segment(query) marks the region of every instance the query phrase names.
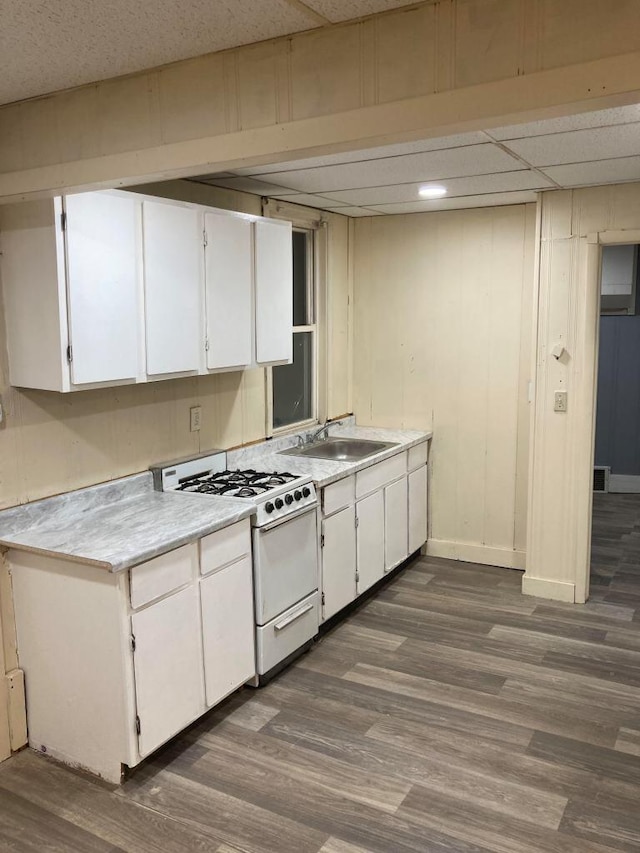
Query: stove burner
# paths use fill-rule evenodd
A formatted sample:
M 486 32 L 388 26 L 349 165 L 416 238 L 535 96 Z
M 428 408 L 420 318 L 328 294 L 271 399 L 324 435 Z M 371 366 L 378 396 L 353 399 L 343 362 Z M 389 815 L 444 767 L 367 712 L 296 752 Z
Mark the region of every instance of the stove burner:
M 238 470 L 234 471 L 228 470 L 218 473 L 210 474 L 201 474 L 186 478 L 178 485 L 177 490 L 215 495 L 222 495 L 243 498 L 256 497 L 272 489 L 276 488 L 296 479 L 298 475 L 284 472 L 263 473 L 251 469 L 244 471 Z

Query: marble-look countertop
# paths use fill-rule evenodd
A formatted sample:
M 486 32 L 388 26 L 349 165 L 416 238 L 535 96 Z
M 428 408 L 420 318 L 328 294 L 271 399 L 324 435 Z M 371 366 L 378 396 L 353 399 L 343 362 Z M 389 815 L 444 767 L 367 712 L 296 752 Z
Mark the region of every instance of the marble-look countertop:
M 115 572 L 119 572 L 207 535 L 251 515 L 255 510 L 255 504 L 244 499 L 205 497 L 197 495 L 154 492 L 151 473 L 145 473 L 23 505 L 0 512 L 0 546 L 18 549 L 96 566 Z
M 268 471 L 284 470 L 297 474 L 308 475 L 318 487 L 326 486 L 430 439 L 433 432 L 404 429 L 392 429 L 357 426 L 352 416 L 342 424 L 329 427 L 329 436 L 391 442 L 395 445 L 363 459 L 353 462 L 346 462 L 283 454 L 282 451 L 297 446 L 297 435 L 287 436 L 228 453 L 228 464 L 229 468 L 244 467 L 253 467 Z

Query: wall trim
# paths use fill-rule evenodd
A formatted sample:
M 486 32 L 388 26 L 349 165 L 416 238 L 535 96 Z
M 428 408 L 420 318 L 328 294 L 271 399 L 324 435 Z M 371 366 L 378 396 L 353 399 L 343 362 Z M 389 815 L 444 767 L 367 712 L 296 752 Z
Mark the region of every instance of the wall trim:
M 609 487 L 608 491 L 611 493 L 640 493 L 640 475 L 610 474 L 609 481 Z
M 542 578 L 532 577 L 525 574 L 522 580 L 522 594 L 571 603 L 575 603 L 575 583 L 552 580 Z
M 456 560 L 513 569 L 525 570 L 526 552 L 512 549 L 488 546 L 480 543 L 468 543 L 445 540 L 429 539 L 426 544 L 426 552 L 427 556 L 441 557 Z

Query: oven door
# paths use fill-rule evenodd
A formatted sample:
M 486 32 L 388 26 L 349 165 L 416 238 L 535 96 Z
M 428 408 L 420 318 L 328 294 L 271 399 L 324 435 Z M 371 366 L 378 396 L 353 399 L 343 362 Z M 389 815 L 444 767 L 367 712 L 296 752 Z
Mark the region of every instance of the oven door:
M 317 505 L 313 505 L 296 516 L 277 520 L 263 527 L 253 529 L 253 548 L 256 621 L 258 625 L 264 625 L 318 588 Z

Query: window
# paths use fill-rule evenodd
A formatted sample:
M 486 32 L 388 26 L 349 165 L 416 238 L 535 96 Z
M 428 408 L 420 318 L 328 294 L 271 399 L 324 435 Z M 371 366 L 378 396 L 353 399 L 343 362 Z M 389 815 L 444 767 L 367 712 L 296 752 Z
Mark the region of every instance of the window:
M 314 249 L 314 230 L 294 228 L 292 236 L 293 254 L 293 364 L 272 367 L 272 380 L 273 430 L 279 430 L 315 421 L 317 417 L 317 385 L 316 374 L 317 354 L 316 299 Z
M 601 289 L 601 314 L 622 314 L 631 315 L 636 314 L 636 303 L 638 291 L 637 284 L 637 279 L 640 272 L 638 264 L 638 245 L 628 244 L 612 244 L 602 246 Z

